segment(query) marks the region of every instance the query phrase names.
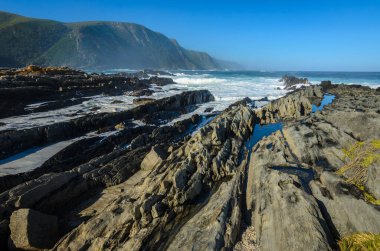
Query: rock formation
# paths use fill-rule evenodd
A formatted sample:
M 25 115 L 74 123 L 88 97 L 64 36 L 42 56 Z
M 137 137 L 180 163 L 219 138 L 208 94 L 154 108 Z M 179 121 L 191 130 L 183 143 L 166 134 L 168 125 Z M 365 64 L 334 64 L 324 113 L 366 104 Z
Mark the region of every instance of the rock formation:
M 284 89 L 289 90 L 294 90 L 301 86 L 305 86 L 309 85 L 309 80 L 306 78 L 297 78 L 299 77 L 285 75 L 278 81 L 284 83 Z
M 40 112 L 72 106 L 83 102 L 90 99 L 91 96 L 100 95 L 100 94 L 114 96 L 126 94 L 131 94 L 135 96 L 151 95 L 153 92 L 150 88 L 156 85 L 161 86 L 175 83 L 171 79 L 154 76 L 153 74 L 163 74 L 166 72 L 156 71 L 144 71 L 133 73 L 101 74 L 89 74 L 82 71 L 72 69 L 65 67 L 47 67 L 45 68 L 31 65 L 25 68 L 17 69 L 4 68 L 0 70 L 0 118 L 2 118 L 36 112 Z M 41 103 L 43 104 L 31 109 L 26 109 L 28 104 Z
M 102 114 L 76 119 L 58 127 L 61 134 L 63 128 L 74 128 L 82 133 L 118 125 L 119 132 L 108 136 L 82 139 L 71 145 L 51 158 L 40 167 L 29 173 L 15 177 L 3 177 L 0 198 L 0 243 L 2 248 L 43 249 L 41 245 L 31 241 L 30 234 L 21 226 L 16 232 L 15 223 L 28 213 L 42 218 L 57 217 L 58 232 L 53 244 L 45 247 L 57 250 L 241 250 L 248 247 L 260 250 L 336 250 L 339 239 L 357 232 L 380 233 L 379 188 L 379 109 L 380 95 L 376 90 L 355 86 L 325 84 L 297 90 L 260 108 L 255 108 L 254 102 L 248 99 L 235 103 L 199 129 L 202 119 L 198 114 L 169 126 L 159 121 L 172 119 L 192 110 L 194 105 L 212 100 L 212 95 L 207 91 L 188 92 L 173 97 L 149 102 L 133 109 L 119 113 Z M 17 138 L 15 134 L 8 134 L 0 142 L 1 150 L 16 153 L 25 144 L 24 137 Z M 320 102 L 326 93 L 335 95 L 335 100 L 321 111 L 312 112 L 314 104 Z M 280 130 L 268 131 L 265 136 L 254 141 L 257 132 L 270 127 L 273 122 L 279 125 Z M 148 125 L 131 127 L 131 118 L 143 120 Z M 362 151 L 371 155 L 363 161 L 355 155 Z M 363 168 L 359 170 L 350 163 L 360 163 Z M 47 135 L 58 140 L 57 132 Z M 37 144 L 41 139 L 26 142 Z

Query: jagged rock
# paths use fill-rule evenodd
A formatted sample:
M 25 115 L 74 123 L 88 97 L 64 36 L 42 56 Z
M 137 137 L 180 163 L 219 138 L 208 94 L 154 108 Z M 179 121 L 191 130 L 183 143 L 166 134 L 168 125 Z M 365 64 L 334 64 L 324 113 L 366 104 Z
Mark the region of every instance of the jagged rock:
M 294 90 L 299 86 L 305 86 L 309 85 L 309 82 L 307 78 L 298 78 L 294 76 L 290 76 L 286 75 L 279 80 L 280 82 L 284 82 L 285 88 L 287 90 Z
M 166 85 L 175 83 L 169 78 L 162 78 L 155 76 L 148 79 L 149 75 L 163 74 L 165 72 L 155 71 L 144 71 L 133 73 L 101 74 L 91 73 L 91 74 L 65 67 L 41 67 L 32 65 L 25 68 L 19 69 L 6 69 L 0 70 L 0 118 L 4 118 L 12 116 L 61 108 L 79 104 L 89 99 L 89 97 L 101 94 L 116 95 L 121 95 L 125 94 L 134 96 L 151 95 L 154 91 L 150 89 L 153 85 Z M 43 103 L 43 105 L 28 109 L 24 109 L 29 105 L 34 103 Z
M 73 138 L 95 130 L 109 126 L 114 126 L 118 123 L 133 119 L 141 119 L 146 120 L 151 124 L 160 124 L 165 120 L 172 119 L 179 116 L 183 113 L 190 111 L 191 109 L 195 109 L 195 105 L 214 100 L 213 94 L 206 90 L 186 92 L 145 104 L 126 111 L 111 113 L 101 113 L 77 118 L 72 120 L 34 128 L 14 131 L 0 131 L 0 158 L 4 158 L 32 147 L 55 142 L 61 140 Z
M 207 113 L 212 112 L 214 108 L 213 107 L 209 107 L 205 109 L 204 112 Z
M 149 141 L 149 135 L 145 133 L 138 135 L 137 137 L 132 140 L 130 145 L 131 149 L 136 149 L 134 148 L 140 147 L 148 143 Z
M 158 165 L 145 176 L 138 175 L 140 181 L 136 181 L 138 185 L 134 186 L 133 193 L 126 192 L 130 189 L 124 189 L 126 194 L 120 195 L 117 202 L 110 202 L 109 209 L 90 219 L 71 232 L 56 245 L 55 249 L 59 250 L 68 248 L 79 249 L 84 245 L 83 239 L 87 241 L 88 248 L 101 248 L 107 245 L 128 250 L 151 249 L 161 249 L 166 244 L 158 240 L 169 238 L 173 238 L 176 231 L 176 226 L 182 225 L 184 217 L 192 215 L 193 202 L 198 204 L 202 201 L 197 202 L 205 191 L 209 190 L 208 185 L 229 177 L 235 177 L 223 194 L 224 202 L 220 201 L 220 207 L 214 208 L 212 202 L 208 210 L 210 215 L 222 213 L 219 224 L 217 218 L 210 223 L 210 227 L 214 225 L 215 238 L 223 238 L 214 241 L 215 248 L 224 245 L 232 247 L 238 235 L 241 217 L 236 196 L 237 191 L 241 192 L 242 179 L 237 178 L 239 159 L 241 147 L 245 138 L 249 136 L 253 126 L 254 112 L 245 106 L 239 106 L 216 117 L 214 121 L 202 128 L 193 136 L 184 142 L 182 146 L 172 151 L 168 157 L 162 160 L 162 164 Z M 122 214 L 115 214 L 116 208 L 120 208 L 120 202 L 128 198 L 132 198 L 133 204 L 126 207 Z M 220 145 L 213 144 L 212 135 L 219 134 L 214 131 L 223 130 L 224 136 L 218 138 Z M 219 164 L 217 168 L 210 167 L 216 157 Z M 111 238 L 98 238 L 106 233 Z M 116 236 L 129 236 L 121 241 Z M 128 186 L 127 181 L 119 185 L 124 187 Z M 230 211 L 236 218 L 232 220 Z M 140 170 L 141 175 L 146 170 Z M 136 208 L 139 208 L 139 213 L 136 213 Z M 218 201 L 219 196 L 213 197 Z M 199 244 L 200 246 L 207 247 L 207 245 Z M 236 206 L 230 202 L 235 201 Z M 225 237 L 220 236 L 225 233 Z M 228 147 L 224 147 L 226 143 Z
M 58 238 L 58 226 L 57 217 L 55 216 L 44 214 L 32 209 L 20 209 L 13 212 L 10 218 L 10 229 L 11 233 L 10 238 L 10 249 L 17 248 L 15 249 L 32 250 L 38 250 L 52 248 L 57 240 Z
M 280 119 L 282 120 L 291 119 L 295 119 L 300 118 L 307 115 L 311 113 L 312 109 L 312 104 L 311 100 L 317 98 L 323 98 L 323 94 L 320 86 L 313 86 L 291 93 L 282 98 L 273 101 L 258 110 L 257 114 L 260 119 L 262 124 L 273 123 Z
M 53 170 L 58 173 L 48 173 L 44 175 L 33 174 L 34 178 L 28 182 L 26 182 L 0 194 L 0 220 L 5 219 L 14 211 L 21 207 L 28 207 L 36 209 L 44 213 L 61 215 L 61 217 L 69 217 L 60 223 L 60 228 L 69 229 L 76 227 L 83 221 L 83 217 L 77 218 L 75 210 L 71 211 L 73 207 L 83 208 L 82 199 L 86 198 L 90 201 L 99 199 L 97 192 L 105 187 L 110 187 L 113 191 L 113 186 L 125 182 L 130 183 L 134 174 L 140 170 L 141 163 L 153 145 L 159 143 L 165 146 L 177 139 L 183 137 L 182 130 L 187 131 L 198 123 L 200 123 L 200 116 L 194 116 L 186 120 L 177 122 L 172 126 L 159 127 L 158 131 L 148 127 L 126 129 L 119 133 L 111 136 L 105 141 L 89 141 L 89 153 L 85 151 L 79 151 L 85 160 L 90 152 L 93 159 L 76 167 L 68 162 L 63 166 Z M 159 205 L 151 204 L 152 213 L 142 215 L 147 224 L 150 222 L 151 214 L 155 217 L 160 217 L 166 209 L 166 203 L 158 201 Z M 134 147 L 126 148 L 125 144 L 136 138 L 136 134 L 140 134 L 144 139 L 144 145 L 135 144 Z M 53 168 L 64 163 L 57 158 L 57 162 L 51 161 Z M 137 218 L 141 217 L 137 211 L 133 209 L 132 217 Z M 69 150 L 60 154 L 61 158 L 65 156 L 70 155 L 71 151 Z M 123 147 L 111 148 L 114 150 L 109 153 L 109 146 L 115 147 L 116 143 Z M 118 214 L 125 209 L 115 208 L 113 212 Z M 117 190 L 116 197 L 119 197 L 118 193 L 124 191 L 124 187 Z M 127 191 L 135 191 L 134 187 Z M 93 216 L 93 210 L 88 214 Z M 148 134 L 143 132 L 149 132 L 149 129 L 152 133 Z M 129 197 L 125 200 L 130 201 Z
M 154 84 L 158 86 L 162 86 L 172 84 L 174 84 L 174 81 L 170 78 L 165 78 L 154 76 L 149 79 L 149 82 L 152 84 Z
M 338 177 L 334 173 L 346 164 L 343 150 L 360 141 L 368 142 L 379 137 L 378 97 L 375 90 L 356 87 L 328 85 L 325 90 L 318 86 L 311 86 L 294 92 L 259 109 L 255 110 L 251 100 L 246 99 L 232 105 L 209 123 L 198 129 L 203 117 L 198 115 L 167 125 L 131 128 L 127 122 L 124 129 L 108 137 L 82 140 L 61 152 L 47 162 L 39 172 L 22 176 L 20 181 L 14 179 L 0 195 L 0 232 L 8 238 L 9 215 L 23 207 L 32 208 L 46 214 L 58 215 L 60 235 L 52 250 L 110 249 L 131 250 L 176 250 L 180 249 L 227 250 L 240 247 L 236 242 L 247 243 L 260 250 L 328 250 L 336 248 L 336 241 L 345 234 L 354 231 L 379 231 L 379 213 L 375 206 L 365 200 L 365 192 L 371 192 L 375 197 L 379 184 L 376 180 L 376 168 L 369 166 L 363 191 L 347 182 L 345 176 Z M 81 126 L 104 125 L 96 120 L 104 119 L 114 126 L 129 117 L 149 121 L 178 116 L 193 109 L 192 105 L 212 99 L 208 91 L 188 93 L 144 105 L 130 113 L 113 117 L 106 114 L 76 121 Z M 260 134 L 265 132 L 263 125 L 273 122 L 281 122 L 280 130 L 260 140 L 250 150 L 258 135 L 251 135 L 254 129 Z M 315 100 L 321 100 L 326 91 L 336 96 L 334 102 L 320 111 L 310 113 Z M 49 137 L 57 137 L 64 127 L 49 128 Z M 363 125 L 353 120 L 356 115 L 364 121 Z M 357 209 L 349 211 L 354 204 Z M 3 247 L 5 238 L 0 238 Z
M 204 205 L 200 211 L 193 215 L 191 219 L 184 224 L 176 235 L 172 238 L 167 250 L 212 250 L 231 249 L 237 238 L 242 224 L 242 209 L 241 198 L 243 177 L 243 173 L 241 172 L 230 180 L 221 184 L 217 191 L 211 195 L 209 201 Z

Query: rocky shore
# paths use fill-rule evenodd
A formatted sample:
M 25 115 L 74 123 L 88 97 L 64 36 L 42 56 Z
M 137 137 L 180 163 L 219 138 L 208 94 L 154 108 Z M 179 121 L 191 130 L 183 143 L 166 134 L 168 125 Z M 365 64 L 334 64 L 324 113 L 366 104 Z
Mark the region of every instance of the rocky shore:
M 279 81 L 284 83 L 284 88 L 287 90 L 294 90 L 302 86 L 306 86 L 310 85 L 309 80 L 306 78 L 299 78 L 295 76 L 284 75 Z
M 62 68 L 50 67 L 44 68 L 36 66 L 29 66 L 22 69 L 0 69 L 0 118 L 3 118 L 37 112 L 41 112 L 76 105 L 88 100 L 93 96 L 102 94 L 107 95 L 118 96 L 127 93 L 133 96 L 150 95 L 154 92 L 149 89 L 154 85 L 160 86 L 174 83 L 171 78 L 156 77 L 162 75 L 170 75 L 172 74 L 160 71 L 147 70 L 135 73 L 101 74 L 94 73 L 90 74 L 81 71 L 63 67 Z M 36 107 L 25 108 L 29 105 L 35 103 L 43 103 Z
M 256 108 L 255 102 L 247 98 L 232 105 L 221 113 L 208 118 L 195 114 L 186 119 L 179 119 L 181 115 L 190 113 L 200 104 L 215 99 L 209 91 L 192 91 L 157 100 L 142 100 L 137 107 L 121 112 L 91 114 L 66 121 L 22 130 L 0 130 L 0 159 L 9 158 L 35 147 L 50 147 L 58 142 L 76 139 L 31 170 L 12 174 L 6 173 L 0 176 L 0 249 L 17 250 L 253 250 L 335 250 L 353 234 L 362 233 L 380 234 L 380 91 L 360 86 L 335 85 L 325 81 L 320 85 L 298 89 L 260 108 Z M 58 84 L 46 84 L 43 89 L 30 83 L 33 74 L 27 73 L 28 81 L 18 79 L 22 74 L 12 75 L 8 72 L 4 85 L 23 85 L 38 91 L 48 89 L 55 100 L 58 92 L 52 87 L 64 86 L 66 79 L 84 79 L 89 92 L 97 93 L 106 90 L 98 84 L 108 78 L 121 92 L 149 89 L 149 85 L 164 82 L 170 84 L 171 80 L 154 77 L 143 79 L 120 76 L 121 82 L 114 82 L 119 76 L 112 75 L 85 77 L 83 73 L 64 68 L 53 74 Z M 325 105 L 327 96 L 334 97 L 331 104 Z M 62 95 L 73 95 L 69 87 Z M 42 76 L 51 77 L 45 71 Z M 21 114 L 15 109 L 12 114 Z

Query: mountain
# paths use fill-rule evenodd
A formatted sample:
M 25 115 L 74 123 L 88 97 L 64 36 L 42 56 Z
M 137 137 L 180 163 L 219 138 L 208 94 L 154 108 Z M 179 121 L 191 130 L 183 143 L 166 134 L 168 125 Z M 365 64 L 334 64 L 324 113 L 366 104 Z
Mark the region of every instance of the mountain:
M 5 12 L 0 12 L 0 66 L 7 67 L 19 67 L 32 64 L 59 66 L 67 66 L 79 68 L 96 69 L 124 68 L 137 69 L 145 68 L 164 69 L 198 69 L 202 70 L 217 69 L 225 69 L 227 64 L 212 57 L 206 53 L 188 50 L 180 46 L 176 40 L 170 39 L 162 34 L 136 24 L 120 22 L 102 22 L 98 21 L 73 23 L 65 23 L 49 20 L 29 18 Z

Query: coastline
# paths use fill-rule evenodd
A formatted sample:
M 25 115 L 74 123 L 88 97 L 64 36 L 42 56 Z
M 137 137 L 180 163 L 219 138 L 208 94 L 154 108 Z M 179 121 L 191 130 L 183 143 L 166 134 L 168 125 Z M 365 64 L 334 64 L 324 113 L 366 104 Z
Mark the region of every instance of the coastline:
M 74 142 L 51 154 L 44 163 L 27 172 L 7 174 L 0 177 L 0 232 L 0 247 L 7 248 L 9 238 L 11 247 L 28 248 L 36 244 L 22 240 L 34 237 L 26 226 L 36 227 L 34 234 L 51 235 L 37 246 L 56 250 L 101 249 L 105 248 L 130 250 L 153 249 L 184 250 L 201 249 L 217 250 L 221 248 L 240 250 L 247 244 L 258 250 L 326 250 L 336 248 L 340 239 L 358 232 L 380 233 L 379 157 L 380 90 L 362 86 L 334 84 L 327 82 L 290 89 L 299 85 L 297 78 L 281 98 L 260 100 L 242 99 L 231 104 L 221 111 L 212 106 L 216 98 L 209 90 L 177 90 L 166 97 L 158 96 L 152 100 L 145 99 L 168 89 L 177 88 L 176 83 L 167 78 L 124 74 L 104 75 L 91 75 L 66 68 L 50 69 L 30 68 L 13 75 L 9 72 L 1 78 L 5 86 L 12 86 L 13 95 L 6 102 L 26 97 L 22 88 L 44 94 L 40 100 L 32 99 L 31 104 L 72 99 L 79 91 L 84 98 L 106 92 L 117 101 L 126 91 L 146 100 L 123 110 L 84 113 L 66 120 L 10 130 L 0 130 L 0 152 L 3 159 L 33 148 L 74 139 Z M 370 153 L 370 161 L 358 171 L 351 163 L 363 160 L 351 155 L 361 155 L 362 151 Z M 54 103 L 48 110 L 72 106 L 72 103 Z M 23 116 L 26 110 L 14 110 L 10 116 Z M 328 103 L 324 98 L 330 93 L 335 98 Z M 29 119 L 35 115 L 32 109 Z

